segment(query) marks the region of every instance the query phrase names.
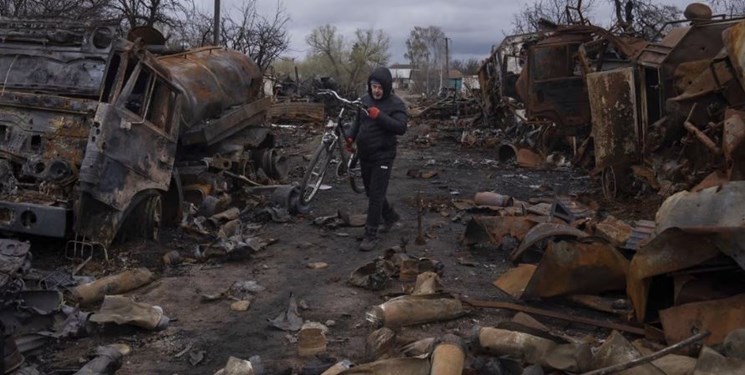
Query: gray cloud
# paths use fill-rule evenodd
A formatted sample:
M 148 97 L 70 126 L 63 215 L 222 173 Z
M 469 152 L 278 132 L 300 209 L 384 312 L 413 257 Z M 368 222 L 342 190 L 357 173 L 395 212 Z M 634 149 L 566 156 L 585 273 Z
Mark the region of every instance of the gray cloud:
M 288 28 L 291 38 L 290 50 L 287 54 L 294 57 L 302 57 L 307 53 L 306 36 L 316 27 L 326 24 L 334 25 L 347 38 L 351 38 L 355 29 L 375 28 L 384 30 L 391 38 L 391 62 L 404 62 L 405 42 L 413 26 L 439 26 L 452 41 L 451 55 L 453 59 L 482 58 L 488 56 L 492 45 L 498 43 L 511 28 L 512 17 L 525 5 L 526 1 L 490 0 L 380 0 L 376 1 L 324 0 L 283 0 L 283 4 L 291 18 Z M 594 17 L 605 25 L 611 13 L 610 0 L 598 0 L 598 4 Z M 260 0 L 257 5 L 259 11 L 263 14 L 273 14 L 277 5 L 276 1 Z M 233 11 L 241 4 L 243 0 L 222 0 L 223 15 Z M 690 2 L 685 0 L 658 0 L 659 3 L 675 5 L 682 9 Z M 198 5 L 205 11 L 212 12 L 213 0 L 196 0 Z

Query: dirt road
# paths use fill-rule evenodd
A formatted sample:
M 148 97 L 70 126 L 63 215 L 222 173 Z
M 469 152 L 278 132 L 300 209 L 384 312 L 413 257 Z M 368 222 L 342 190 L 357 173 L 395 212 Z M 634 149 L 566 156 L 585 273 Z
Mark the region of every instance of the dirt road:
M 571 170 L 527 171 L 496 163 L 493 149 L 463 149 L 452 139 L 457 139 L 458 130 L 433 132 L 427 125 L 414 125 L 402 140 L 388 196 L 403 217 L 402 225 L 386 235 L 382 246 L 376 252 L 364 253 L 357 250 L 362 228 L 341 227 L 331 231 L 312 224 L 314 217 L 334 214 L 339 209 L 354 213 L 364 213 L 366 202 L 363 196 L 355 194 L 344 181 L 328 181 L 332 189 L 321 191 L 309 214 L 295 217 L 288 223 L 261 223 L 257 236 L 279 240 L 246 260 L 188 264 L 164 269 L 160 264 L 161 256 L 178 244 L 180 252 L 188 252 L 190 245 L 176 232 L 162 243 L 128 244 L 113 251 L 119 263 L 146 266 L 159 275 L 158 281 L 131 294 L 139 301 L 161 306 L 172 321 L 167 329 L 155 333 L 141 330 L 100 332 L 84 339 L 64 342 L 53 349 L 52 368 L 79 367 L 79 358 L 96 345 L 123 342 L 133 347 L 119 374 L 211 374 L 225 364 L 230 355 L 245 359 L 258 355 L 269 374 L 291 373 L 323 363 L 322 359 L 298 357 L 295 335 L 272 327 L 268 322 L 286 309 L 291 293 L 300 301 L 300 314 L 304 320 L 324 323 L 329 326 L 327 361 L 346 358 L 356 362 L 363 361 L 366 336 L 374 329 L 365 321 L 365 312 L 371 307 L 384 301 L 383 296 L 400 293 L 407 284 L 395 280 L 386 290 L 375 292 L 349 286 L 346 281 L 353 270 L 374 259 L 389 247 L 402 244 L 410 255 L 435 259 L 444 264 L 443 284 L 448 292 L 501 301 L 506 297 L 490 284 L 509 266 L 505 252 L 490 247 L 466 248 L 459 243 L 466 221 L 450 203 L 453 198 L 470 197 L 478 191 L 491 190 L 526 200 L 532 197 L 566 194 L 593 193 L 596 188 L 588 177 Z M 458 320 L 403 329 L 402 334 L 414 337 L 429 337 L 448 332 L 467 337 L 474 325 L 491 326 L 512 314 L 493 311 L 473 311 Z M 254 281 L 266 289 L 253 294 L 250 308 L 245 312 L 231 311 L 229 298 L 205 303 L 202 295 L 217 294 L 242 281 Z M 415 192 L 421 192 L 426 210 L 423 219 L 427 245 L 417 246 Z M 428 179 L 407 177 L 410 169 L 437 171 L 437 176 Z M 439 134 L 434 145 L 422 146 L 416 141 L 427 135 Z M 286 149 L 286 153 L 309 149 L 308 145 L 296 144 Z M 326 262 L 327 268 L 314 270 L 306 266 L 313 262 Z M 55 255 L 43 251 L 36 259 L 42 264 Z

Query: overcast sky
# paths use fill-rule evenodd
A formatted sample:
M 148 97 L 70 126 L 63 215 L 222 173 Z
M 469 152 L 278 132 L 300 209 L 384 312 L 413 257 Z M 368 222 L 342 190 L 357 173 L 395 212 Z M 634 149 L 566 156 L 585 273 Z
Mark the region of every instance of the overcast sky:
M 451 40 L 451 59 L 483 58 L 489 55 L 492 45 L 499 42 L 512 27 L 511 22 L 513 15 L 521 9 L 527 1 L 503 0 L 370 0 L 366 1 L 354 0 L 281 0 L 290 17 L 288 29 L 291 39 L 290 50 L 286 55 L 292 57 L 304 57 L 308 49 L 305 39 L 312 29 L 325 24 L 332 24 L 348 39 L 352 37 L 355 29 L 360 28 L 365 29 L 369 28 L 382 29 L 391 37 L 391 63 L 404 63 L 405 43 L 413 26 L 439 26 Z M 598 7 L 593 18 L 608 24 L 611 12 L 610 0 L 596 0 Z M 277 4 L 277 0 L 258 0 L 257 6 L 261 14 L 274 14 Z M 244 0 L 222 0 L 222 13 L 227 15 L 238 7 Z M 658 3 L 675 5 L 682 9 L 692 1 L 682 0 L 657 0 Z M 195 0 L 208 14 L 213 12 L 213 0 Z

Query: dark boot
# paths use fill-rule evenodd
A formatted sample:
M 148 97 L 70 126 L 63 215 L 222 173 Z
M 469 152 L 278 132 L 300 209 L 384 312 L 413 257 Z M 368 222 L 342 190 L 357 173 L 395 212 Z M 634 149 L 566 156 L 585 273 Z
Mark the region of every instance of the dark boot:
M 367 227 L 363 239 L 359 246 L 359 250 L 367 252 L 373 250 L 378 246 L 379 240 L 377 236 L 377 232 L 376 228 L 371 228 Z
M 391 206 L 388 211 L 384 211 L 382 217 L 383 215 L 383 223 L 380 227 L 380 232 L 384 233 L 388 233 L 394 226 L 394 225 L 400 221 L 400 216 Z

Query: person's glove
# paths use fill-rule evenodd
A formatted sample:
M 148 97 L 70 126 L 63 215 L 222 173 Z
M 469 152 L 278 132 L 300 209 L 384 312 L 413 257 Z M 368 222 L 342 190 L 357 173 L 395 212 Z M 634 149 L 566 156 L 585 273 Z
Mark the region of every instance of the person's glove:
M 354 140 L 352 137 L 348 137 L 346 138 L 345 147 L 346 151 L 350 153 L 350 154 L 354 153 L 354 145 L 353 147 Z
M 376 107 L 370 107 L 366 110 L 368 111 L 368 116 L 373 119 L 376 119 L 380 113 L 380 110 Z

